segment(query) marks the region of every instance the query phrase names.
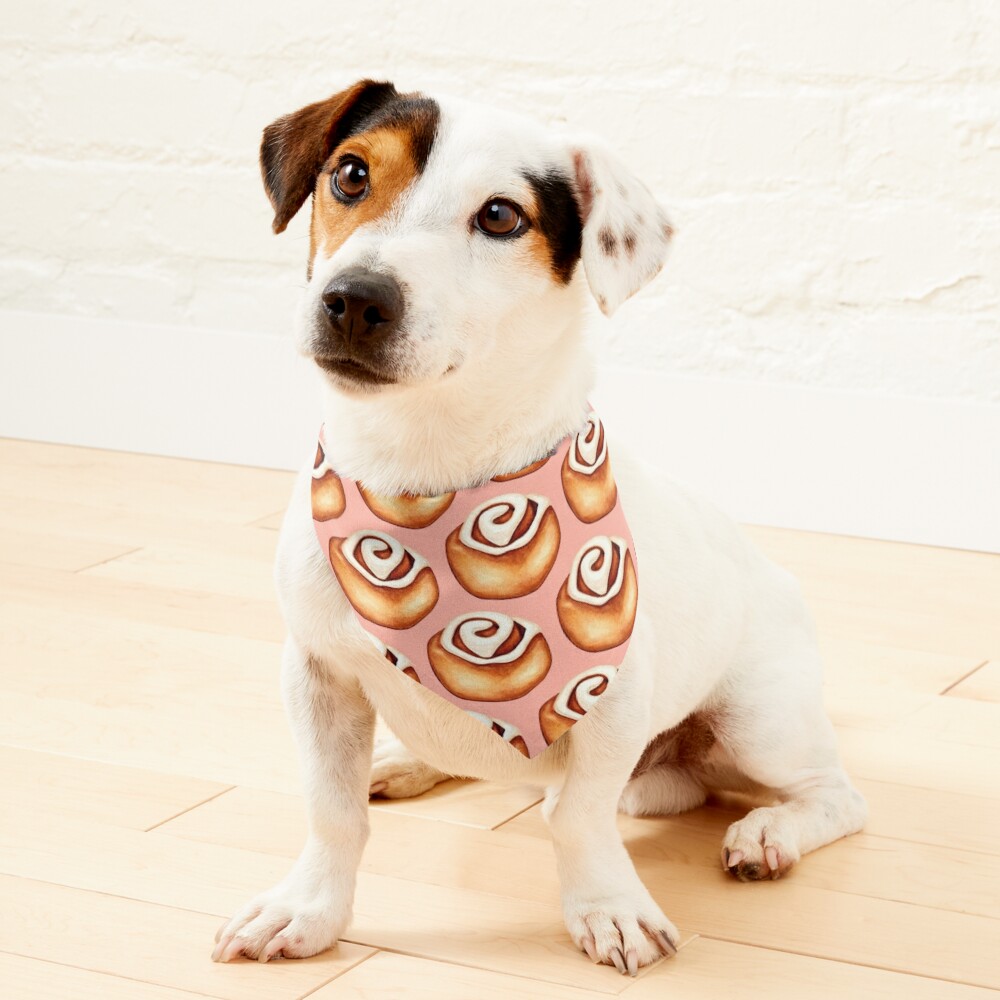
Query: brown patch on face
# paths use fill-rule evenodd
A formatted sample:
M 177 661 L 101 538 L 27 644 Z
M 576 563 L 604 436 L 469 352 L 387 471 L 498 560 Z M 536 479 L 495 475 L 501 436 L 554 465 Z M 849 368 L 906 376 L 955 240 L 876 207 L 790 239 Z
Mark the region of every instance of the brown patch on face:
M 525 241 L 530 254 L 540 267 L 548 269 L 557 282 L 565 284 L 572 278 L 576 265 L 580 258 L 583 226 L 580 208 L 569 177 L 561 171 L 553 169 L 543 173 L 525 172 L 524 176 L 532 195 L 525 207 L 532 225 L 520 239 Z
M 349 134 L 355 123 L 400 97 L 391 83 L 362 80 L 350 88 L 276 120 L 264 129 L 260 150 L 260 165 L 265 189 L 275 211 L 273 229 L 276 234 L 282 232 L 314 188 L 316 177 L 333 148 Z
M 401 122 L 382 126 L 351 136 L 336 149 L 319 175 L 316 186 L 310 230 L 310 261 L 319 250 L 329 257 L 360 227 L 388 214 L 402 193 L 410 186 L 420 173 L 422 166 L 418 145 L 422 138 L 419 129 L 413 123 Z M 349 156 L 359 158 L 367 164 L 369 172 L 369 191 L 355 202 L 342 202 L 330 190 L 334 174 L 344 158 Z
M 617 250 L 617 241 L 615 236 L 609 227 L 605 226 L 599 231 L 598 236 L 599 243 L 603 252 L 609 256 L 616 254 Z
M 634 256 L 637 240 L 635 232 L 630 229 L 626 229 L 623 235 L 623 243 L 626 253 L 630 258 Z

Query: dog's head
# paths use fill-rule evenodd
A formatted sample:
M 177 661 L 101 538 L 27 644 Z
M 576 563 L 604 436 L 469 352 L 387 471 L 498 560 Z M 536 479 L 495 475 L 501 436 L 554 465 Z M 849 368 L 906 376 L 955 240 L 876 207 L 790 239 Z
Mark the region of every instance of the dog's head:
M 396 385 L 426 384 L 491 361 L 497 351 L 533 353 L 544 347 L 545 329 L 570 307 L 579 262 L 601 310 L 608 314 L 655 275 L 663 264 L 673 230 L 651 194 L 612 153 L 592 141 L 575 142 L 521 117 L 459 101 L 440 102 L 417 94 L 399 94 L 391 84 L 366 81 L 278 120 L 265 129 L 260 153 L 264 184 L 275 211 L 274 232 L 282 232 L 309 195 L 313 195 L 307 292 L 299 348 L 315 359 L 336 387 L 354 394 Z

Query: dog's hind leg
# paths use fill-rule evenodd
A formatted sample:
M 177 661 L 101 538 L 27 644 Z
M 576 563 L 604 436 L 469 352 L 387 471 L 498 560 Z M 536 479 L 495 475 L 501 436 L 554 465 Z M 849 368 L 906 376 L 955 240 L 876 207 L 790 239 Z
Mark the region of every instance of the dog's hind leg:
M 647 745 L 620 799 L 619 810 L 626 814 L 636 816 L 663 816 L 677 814 L 697 807 L 706 800 L 706 789 L 701 779 L 701 766 L 716 741 L 709 721 L 702 713 L 693 713 L 677 726 L 658 735 Z
M 771 677 L 760 675 L 740 693 L 739 701 L 721 714 L 716 731 L 734 766 L 752 781 L 773 790 L 779 804 L 755 809 L 729 827 L 722 844 L 722 866 L 741 881 L 780 877 L 804 854 L 861 829 L 867 816 L 866 802 L 851 784 L 840 763 L 834 730 L 823 709 L 819 683 L 818 654 L 806 649 L 792 661 L 766 668 Z M 815 677 L 815 684 L 797 686 L 793 679 L 804 674 Z M 817 659 L 815 663 L 804 662 L 802 656 Z
M 397 737 L 389 735 L 377 741 L 373 754 L 369 786 L 369 796 L 395 799 L 415 797 L 446 780 L 451 776 L 416 758 Z

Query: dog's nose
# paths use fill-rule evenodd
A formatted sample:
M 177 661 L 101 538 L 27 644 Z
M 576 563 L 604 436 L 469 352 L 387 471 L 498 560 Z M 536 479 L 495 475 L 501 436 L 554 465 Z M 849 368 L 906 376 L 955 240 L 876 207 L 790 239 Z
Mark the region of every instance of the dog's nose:
M 398 283 L 392 277 L 354 268 L 337 276 L 325 287 L 322 296 L 322 306 L 331 329 L 351 347 L 366 348 L 385 339 L 395 330 L 403 312 L 403 295 Z

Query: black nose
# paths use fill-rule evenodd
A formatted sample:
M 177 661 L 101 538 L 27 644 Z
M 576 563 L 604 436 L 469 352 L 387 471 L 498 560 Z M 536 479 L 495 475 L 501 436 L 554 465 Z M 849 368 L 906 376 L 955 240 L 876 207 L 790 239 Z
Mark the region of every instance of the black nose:
M 340 273 L 326 287 L 322 295 L 323 310 L 331 330 L 345 342 L 348 347 L 364 351 L 383 341 L 394 332 L 403 313 L 403 295 L 398 283 L 391 277 L 359 269 L 353 269 Z

